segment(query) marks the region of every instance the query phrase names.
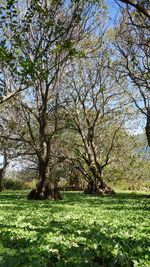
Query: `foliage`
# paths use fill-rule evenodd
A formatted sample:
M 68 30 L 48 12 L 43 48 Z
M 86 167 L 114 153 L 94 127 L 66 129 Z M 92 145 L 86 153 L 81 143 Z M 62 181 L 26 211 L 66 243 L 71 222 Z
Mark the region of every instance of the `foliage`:
M 129 105 L 128 98 L 129 93 L 122 86 L 131 72 L 137 87 L 137 79 L 142 78 L 142 87 L 147 85 L 148 73 L 145 69 L 148 63 L 148 46 L 138 44 L 145 42 L 148 34 L 146 29 L 139 30 L 136 26 L 128 25 L 130 18 L 128 13 L 123 13 L 118 26 L 112 30 L 114 42 L 121 54 L 119 59 L 110 42 L 109 32 L 106 28 L 107 14 L 103 1 L 79 1 L 75 0 L 51 1 L 40 0 L 40 1 L 15 0 L 2 3 L 0 16 L 2 20 L 1 26 L 0 42 L 1 46 L 0 53 L 0 85 L 2 96 L 1 103 L 3 103 L 2 113 L 0 117 L 0 124 L 3 130 L 0 140 L 3 146 L 9 140 L 12 154 L 25 164 L 37 170 L 36 176 L 39 178 L 38 193 L 42 192 L 44 186 L 48 181 L 57 183 L 65 175 L 66 179 L 79 182 L 81 175 L 92 188 L 92 192 L 98 192 L 98 188 L 104 188 L 103 177 L 103 171 L 110 163 L 115 165 L 113 172 L 120 167 L 116 162 L 120 162 L 120 158 L 130 145 L 128 140 L 124 138 L 124 129 L 132 112 Z M 74 170 L 69 171 L 69 175 L 62 170 L 74 165 Z M 10 101 L 5 102 L 9 92 L 14 94 Z M 137 21 L 143 23 L 143 18 L 139 19 L 133 12 L 133 18 Z M 130 160 L 130 155 L 128 160 L 121 160 L 127 165 Z M 126 59 L 129 70 L 126 74 Z M 124 59 L 123 49 L 128 57 Z M 120 85 L 115 81 L 118 77 Z M 143 78 L 147 84 L 143 85 Z M 127 169 L 129 165 L 124 167 Z
M 0 83 L 2 94 L 0 102 L 3 103 L 8 100 L 8 97 L 12 99 L 14 103 L 11 107 L 11 111 L 12 117 L 6 118 L 6 114 L 2 115 L 2 120 L 9 132 L 9 139 L 20 142 L 25 149 L 24 155 L 34 156 L 34 162 L 38 167 L 38 174 L 39 180 L 37 193 L 38 197 L 42 191 L 47 179 L 51 162 L 51 148 L 54 144 L 53 137 L 60 131 L 58 117 L 58 96 L 62 79 L 66 74 L 73 60 L 84 56 L 84 51 L 82 51 L 82 45 L 83 41 L 100 31 L 99 28 L 101 21 L 97 20 L 97 15 L 101 15 L 103 8 L 103 4 L 98 6 L 94 1 L 82 1 L 82 4 L 77 1 L 68 0 L 58 1 L 47 1 L 43 0 L 37 1 L 17 0 L 2 4 L 2 12 L 0 15 L 2 22 L 0 26 L 0 42 L 2 39 L 2 48 L 0 60 L 0 73 L 1 71 Z M 99 47 L 98 40 L 92 43 L 90 51 Z M 5 135 L 1 138 L 5 139 Z
M 81 193 L 76 193 L 68 192 L 63 194 L 64 199 L 60 202 L 50 201 L 29 201 L 24 200 L 25 192 L 14 192 L 8 191 L 0 195 L 0 221 L 1 225 L 0 248 L 0 266 L 14 267 L 23 266 L 105 266 L 140 266 L 150 266 L 150 258 L 149 249 L 150 243 L 148 239 L 149 229 L 149 200 L 145 194 L 137 193 L 119 193 L 113 196 L 88 196 Z
M 114 76 L 108 65 L 108 60 L 111 55 L 111 51 L 109 46 L 107 43 L 107 37 L 102 33 L 101 40 L 101 47 L 100 51 L 93 53 L 90 59 L 79 60 L 70 68 L 70 72 L 64 82 L 66 89 L 65 94 L 62 92 L 66 101 L 68 100 L 68 105 L 65 110 L 67 115 L 66 126 L 69 130 L 67 138 L 63 140 L 69 148 L 69 156 L 67 155 L 70 161 L 72 160 L 76 170 L 77 168 L 88 183 L 89 188 L 87 192 L 97 192 L 101 188 L 105 188 L 102 177 L 103 171 L 107 165 L 115 161 L 117 161 L 120 156 L 121 148 L 123 145 L 123 132 L 121 136 L 126 118 L 127 121 L 128 110 L 126 109 L 127 101 L 125 94 L 116 83 Z M 105 42 L 102 41 L 105 36 Z
M 23 190 L 30 189 L 34 186 L 33 185 L 35 186 L 35 184 L 33 181 L 32 183 L 28 182 L 24 182 L 18 179 L 14 179 L 10 178 L 9 179 L 5 178 L 3 182 L 4 189 L 9 190 Z
M 105 180 L 118 187 L 128 189 L 129 187 L 133 187 L 138 189 L 143 188 L 148 189 L 149 187 L 150 182 L 149 178 L 150 168 L 150 162 L 148 158 L 149 154 L 145 152 L 145 158 L 144 156 L 142 157 L 141 153 L 137 152 L 135 148 L 131 147 L 130 149 L 126 147 L 127 149 L 122 150 L 124 154 L 125 155 L 121 155 L 121 158 L 117 161 L 119 162 L 115 162 L 107 167 L 104 173 Z M 147 160 L 146 158 L 147 155 Z
M 145 17 L 141 16 L 141 14 L 136 11 L 129 12 L 128 8 L 123 11 L 119 23 L 116 28 L 116 31 L 114 35 L 114 43 L 116 47 L 119 52 L 120 56 L 118 55 L 114 68 L 116 73 L 116 78 L 119 84 L 121 83 L 131 100 L 146 119 L 146 126 L 145 128 L 148 144 L 150 147 L 150 116 L 149 93 L 150 89 L 149 60 L 149 34 L 150 20 Z M 129 87 L 125 86 L 127 80 L 130 85 Z

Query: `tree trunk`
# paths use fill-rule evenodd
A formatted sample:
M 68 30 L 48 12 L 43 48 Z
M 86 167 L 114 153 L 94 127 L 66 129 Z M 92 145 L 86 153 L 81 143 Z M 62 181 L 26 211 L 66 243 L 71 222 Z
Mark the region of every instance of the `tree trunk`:
M 147 121 L 145 129 L 148 143 L 149 147 L 150 145 L 150 108 L 147 108 Z
M 87 187 L 84 192 L 86 194 L 94 194 L 95 193 L 95 189 L 94 182 L 91 178 L 91 180 L 89 180 Z
M 43 195 L 44 190 L 44 186 L 46 181 L 46 177 L 48 165 L 48 162 L 44 161 L 43 159 L 39 159 L 39 181 L 35 190 L 34 191 L 32 190 L 27 197 L 27 199 L 31 199 L 40 200 L 44 199 L 44 193 Z
M 38 102 L 39 108 L 39 116 L 38 120 L 39 124 L 39 142 L 40 148 L 37 155 L 38 155 L 39 163 L 38 167 L 39 175 L 39 181 L 37 185 L 37 188 L 33 191 L 33 195 L 32 193 L 27 196 L 27 199 L 32 199 L 39 200 L 44 199 L 44 187 L 48 170 L 49 159 L 50 155 L 50 139 L 48 139 L 47 135 L 48 131 L 47 126 L 47 118 L 46 114 L 47 108 L 47 100 L 45 96 L 44 98 L 44 90 L 42 86 L 41 87 L 42 97 L 42 101 L 40 105 Z
M 54 189 L 52 190 L 50 186 L 47 183 L 47 176 L 48 162 L 44 162 L 43 160 L 39 160 L 39 183 L 37 185 L 36 189 L 34 189 L 28 194 L 27 199 L 30 200 L 46 200 L 57 199 L 61 200 L 62 198 L 59 191 L 58 192 L 58 188 L 54 185 Z
M 39 147 L 36 151 L 39 160 L 39 164 L 38 168 L 39 172 L 39 181 L 37 185 L 36 189 L 32 190 L 27 197 L 27 199 L 34 199 L 36 200 L 49 199 L 53 196 L 54 198 L 54 191 L 52 194 L 50 187 L 45 183 L 47 183 L 47 179 L 49 167 L 48 167 L 50 160 L 50 145 L 51 139 L 49 135 L 48 124 L 47 107 L 48 103 L 48 99 L 49 85 L 46 85 L 46 88 L 44 83 L 40 82 L 40 85 L 36 87 L 37 97 L 37 105 L 39 114 L 38 118 L 39 128 Z
M 101 195 L 105 194 L 110 195 L 115 193 L 111 187 L 107 186 L 105 182 L 103 180 L 102 175 L 102 171 L 99 172 L 96 168 L 95 166 L 90 166 L 90 170 L 92 174 L 91 181 L 90 179 L 86 190 L 85 191 L 86 194 L 103 194 Z
M 90 180 L 87 186 L 87 189 L 83 192 L 86 194 L 97 194 L 106 195 L 104 194 L 108 195 L 115 194 L 114 190 L 110 187 L 105 184 L 104 182 L 100 183 L 99 182 L 96 186 L 93 180 Z
M 44 161 L 45 160 L 41 159 L 39 161 L 39 182 L 37 186 L 37 198 L 40 198 L 40 194 L 42 194 L 42 190 L 43 190 L 46 179 L 46 177 L 48 166 L 48 162 Z
M 4 191 L 3 190 L 3 184 L 2 186 L 3 180 L 3 176 L 4 172 L 3 168 L 1 169 L 0 170 L 0 192 Z
M 3 179 L 6 169 L 8 165 L 7 153 L 5 149 L 4 152 L 3 156 L 4 156 L 3 166 L 0 170 L 0 191 L 1 193 L 4 189 L 3 188 Z
M 85 193 L 90 194 L 112 194 L 115 192 L 103 182 L 102 173 L 103 168 L 100 164 L 97 155 L 95 146 L 93 142 L 93 134 L 95 133 L 90 131 L 88 135 L 88 139 L 87 142 L 83 139 L 86 150 L 88 157 L 89 158 L 84 158 L 85 162 L 87 165 L 91 174 L 91 179 L 89 179 L 88 185 L 86 191 L 85 189 Z

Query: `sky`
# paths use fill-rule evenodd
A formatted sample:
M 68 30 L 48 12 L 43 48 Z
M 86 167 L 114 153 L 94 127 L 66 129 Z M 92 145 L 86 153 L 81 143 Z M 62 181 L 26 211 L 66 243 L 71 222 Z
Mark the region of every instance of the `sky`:
M 115 1 L 116 0 L 112 1 L 114 0 L 106 0 L 106 3 L 108 7 L 109 16 L 111 20 L 110 24 L 111 22 L 112 26 L 116 21 L 119 15 L 120 11 L 119 12 L 119 7 Z

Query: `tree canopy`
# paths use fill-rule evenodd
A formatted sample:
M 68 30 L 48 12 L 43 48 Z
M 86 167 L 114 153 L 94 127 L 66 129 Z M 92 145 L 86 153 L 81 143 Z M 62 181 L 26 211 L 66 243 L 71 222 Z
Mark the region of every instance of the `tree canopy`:
M 8 1 L 1 1 L 0 48 L 0 128 L 1 154 L 5 153 L 5 157 L 14 157 L 25 161 L 37 171 L 37 186 L 27 198 L 32 199 L 61 198 L 58 191 L 59 180 L 66 176 L 65 167 L 77 183 L 82 179 L 87 186 L 84 192 L 93 193 L 115 193 L 107 183 L 109 179 L 105 178 L 111 165 L 114 170 L 116 165 L 125 162 L 125 148 L 132 154 L 133 149 L 135 155 L 128 155 L 126 162 L 130 163 L 138 151 L 138 139 L 130 133 L 128 125 L 132 125 L 135 119 L 135 112 L 139 121 L 137 108 L 146 117 L 146 134 L 148 143 L 150 147 L 150 110 L 149 103 L 150 99 L 149 90 L 149 12 L 148 2 L 122 1 L 127 5 L 120 5 L 119 19 L 114 26 L 110 24 L 106 5 L 104 1 L 50 0 L 30 1 L 24 0 L 13 0 Z

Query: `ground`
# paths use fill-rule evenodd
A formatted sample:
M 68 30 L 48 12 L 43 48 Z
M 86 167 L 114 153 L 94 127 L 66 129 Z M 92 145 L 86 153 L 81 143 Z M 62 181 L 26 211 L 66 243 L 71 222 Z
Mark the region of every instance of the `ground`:
M 86 195 L 80 192 L 63 192 L 63 200 L 29 201 L 24 198 L 27 192 L 23 191 L 7 191 L 0 194 L 0 267 L 30 267 L 34 266 L 38 267 L 57 266 L 85 266 L 98 267 L 129 266 L 150 267 L 150 215 L 149 210 L 150 198 L 148 198 L 146 193 L 136 192 L 121 192 L 111 196 L 98 196 Z

